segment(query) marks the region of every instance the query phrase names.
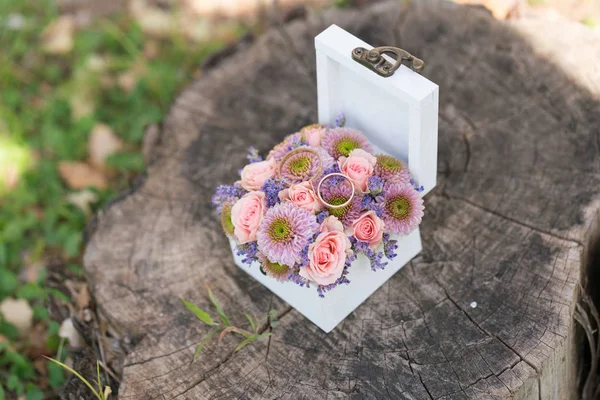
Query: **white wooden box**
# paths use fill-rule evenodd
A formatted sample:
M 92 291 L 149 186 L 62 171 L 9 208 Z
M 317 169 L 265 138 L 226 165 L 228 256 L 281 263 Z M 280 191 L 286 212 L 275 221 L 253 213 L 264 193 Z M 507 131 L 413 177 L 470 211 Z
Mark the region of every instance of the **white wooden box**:
M 362 131 L 380 152 L 387 153 L 407 162 L 414 178 L 423 188 L 423 196 L 436 185 L 438 112 L 438 86 L 422 76 L 403 65 L 390 77 L 382 77 L 352 59 L 352 50 L 357 47 L 374 48 L 334 24 L 315 38 L 317 66 L 318 108 L 320 123 L 331 124 L 342 112 L 346 118 L 346 126 Z M 388 264 L 384 270 L 373 272 L 366 257 L 360 255 L 353 264 L 348 275 L 350 285 L 341 285 L 326 293 L 324 298 L 318 297 L 315 284 L 308 289 L 289 282 L 282 283 L 270 277 L 263 275 L 257 262 L 249 266 L 242 262 L 242 257 L 236 255 L 235 243 L 231 241 L 232 251 L 236 265 L 242 269 L 326 332 L 329 332 L 385 282 L 422 250 L 419 228 L 408 235 L 398 238 L 398 256 Z

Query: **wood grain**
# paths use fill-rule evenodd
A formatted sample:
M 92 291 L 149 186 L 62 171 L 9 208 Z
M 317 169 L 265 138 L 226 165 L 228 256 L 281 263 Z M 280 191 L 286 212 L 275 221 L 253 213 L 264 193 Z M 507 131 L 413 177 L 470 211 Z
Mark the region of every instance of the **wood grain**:
M 87 276 L 100 310 L 137 343 L 125 361 L 119 399 L 498 399 L 566 399 L 575 397 L 572 311 L 586 242 L 598 225 L 600 174 L 600 70 L 590 61 L 600 59 L 599 36 L 583 26 L 557 21 L 496 22 L 483 10 L 426 0 L 404 10 L 394 1 L 358 11 L 336 10 L 272 30 L 247 49 L 239 51 L 209 69 L 178 97 L 160 130 L 152 130 L 144 149 L 148 159 L 147 180 L 99 215 L 84 257 Z M 325 334 L 236 267 L 209 200 L 216 184 L 234 181 L 249 144 L 266 151 L 288 133 L 317 119 L 313 37 L 334 22 L 373 45 L 397 45 L 427 61 L 425 75 L 440 85 L 439 185 L 426 199 L 426 213 L 422 226 L 424 251 L 330 334 Z M 180 296 L 208 308 L 205 284 L 209 284 L 236 324 L 244 324 L 243 311 L 259 316 L 274 307 L 282 319 L 271 340 L 256 342 L 234 354 L 235 339 L 205 349 L 192 365 L 193 349 L 207 331 L 179 302 Z

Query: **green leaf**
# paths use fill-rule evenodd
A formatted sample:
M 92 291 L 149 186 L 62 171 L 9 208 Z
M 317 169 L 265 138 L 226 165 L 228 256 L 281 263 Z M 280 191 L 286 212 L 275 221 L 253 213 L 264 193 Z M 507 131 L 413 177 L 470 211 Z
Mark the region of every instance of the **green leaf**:
M 8 322 L 4 321 L 0 321 L 0 334 L 10 339 L 14 340 L 18 337 L 19 333 L 18 329 L 12 324 Z
M 262 334 L 259 334 L 261 335 L 255 334 L 250 336 L 239 344 L 235 349 L 234 352 L 236 352 L 252 342 L 262 338 L 271 336 L 273 334 L 271 333 L 266 333 Z
M 0 384 L 0 400 L 5 400 L 5 392 L 3 387 L 1 383 Z
M 5 268 L 0 268 L 0 298 L 4 296 L 9 295 L 16 290 L 19 284 L 17 276 L 11 271 Z
M 214 295 L 211 289 L 208 286 L 208 289 L 209 297 L 213 304 L 221 320 L 226 327 L 232 326 L 231 325 L 228 318 L 225 313 L 222 307 Z
M 250 324 L 253 331 L 256 331 L 257 329 L 256 325 L 252 316 L 246 313 L 244 313 L 244 314 L 248 320 Z
M 144 160 L 142 155 L 138 152 L 120 152 L 109 155 L 105 160 L 106 165 L 120 171 L 128 171 L 139 172 L 143 171 L 144 167 Z
M 48 368 L 49 383 L 51 388 L 55 389 L 60 387 L 65 383 L 64 376 L 64 371 L 59 365 L 52 362 L 48 361 L 47 370 Z
M 16 375 L 12 374 L 7 378 L 6 384 L 8 389 L 18 393 L 21 393 L 23 390 L 23 385 L 20 381 L 20 380 Z
M 278 317 L 276 310 L 270 310 L 268 314 L 270 327 L 272 328 L 276 328 L 279 324 Z
M 76 371 L 70 367 L 54 359 L 48 357 L 44 357 L 60 366 L 73 374 L 83 383 L 88 387 L 99 400 L 103 400 L 102 396 L 97 392 L 87 380 Z
M 188 310 L 192 311 L 197 318 L 201 321 L 208 325 L 213 326 L 218 326 L 219 324 L 213 320 L 211 316 L 205 311 L 201 309 L 194 304 L 185 300 L 181 299 L 180 299 L 184 305 L 188 308 Z
M 26 395 L 26 400 L 43 400 L 44 398 L 44 392 L 38 388 L 32 385 L 28 385 L 28 387 Z
M 216 332 L 216 330 L 211 330 L 206 336 L 199 344 L 197 347 L 193 357 L 193 360 L 191 361 L 195 360 L 198 355 L 204 347 L 205 345 L 212 337 Z

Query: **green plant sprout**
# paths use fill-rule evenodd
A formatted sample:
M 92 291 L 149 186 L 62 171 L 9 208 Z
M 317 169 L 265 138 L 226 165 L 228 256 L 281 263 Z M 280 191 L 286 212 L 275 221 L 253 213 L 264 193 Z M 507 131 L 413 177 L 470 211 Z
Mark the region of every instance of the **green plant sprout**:
M 97 399 L 102 400 L 107 400 L 109 395 L 112 393 L 110 386 L 105 386 L 103 391 L 102 388 L 100 372 L 100 364 L 98 359 L 96 363 L 97 371 L 97 381 L 98 391 L 95 390 L 91 383 L 80 374 L 72 368 L 65 364 L 55 359 L 45 356 L 43 357 L 54 363 L 73 374 L 90 389 Z
M 276 310 L 271 310 L 263 317 L 257 321 L 249 314 L 244 314 L 248 320 L 251 330 L 243 329 L 232 325 L 221 305 L 214 295 L 211 289 L 207 285 L 208 294 L 220 321 L 216 321 L 209 313 L 190 302 L 183 299 L 180 299 L 187 309 L 191 311 L 201 322 L 211 327 L 211 329 L 208 333 L 200 342 L 197 347 L 192 360 L 192 363 L 201 351 L 217 332 L 221 331 L 218 337 L 218 344 L 227 334 L 232 333 L 244 337 L 244 340 L 237 345 L 234 351 L 235 353 L 250 343 L 263 338 L 271 336 L 272 332 L 265 332 L 266 328 L 271 330 L 278 325 L 277 314 Z M 266 323 L 267 325 L 263 328 Z

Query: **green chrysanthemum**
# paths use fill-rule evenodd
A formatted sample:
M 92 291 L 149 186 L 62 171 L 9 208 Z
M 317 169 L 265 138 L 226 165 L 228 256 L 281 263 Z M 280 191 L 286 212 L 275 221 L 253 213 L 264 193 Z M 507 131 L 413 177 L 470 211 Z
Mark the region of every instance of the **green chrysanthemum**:
M 259 258 L 261 262 L 261 271 L 266 275 L 274 278 L 280 281 L 286 281 L 288 277 L 291 270 L 289 266 L 277 263 L 273 263 L 263 256 Z
M 233 236 L 235 227 L 234 226 L 231 219 L 231 214 L 232 206 L 229 204 L 225 205 L 224 204 L 221 214 L 220 218 L 222 227 L 226 234 L 230 236 Z

